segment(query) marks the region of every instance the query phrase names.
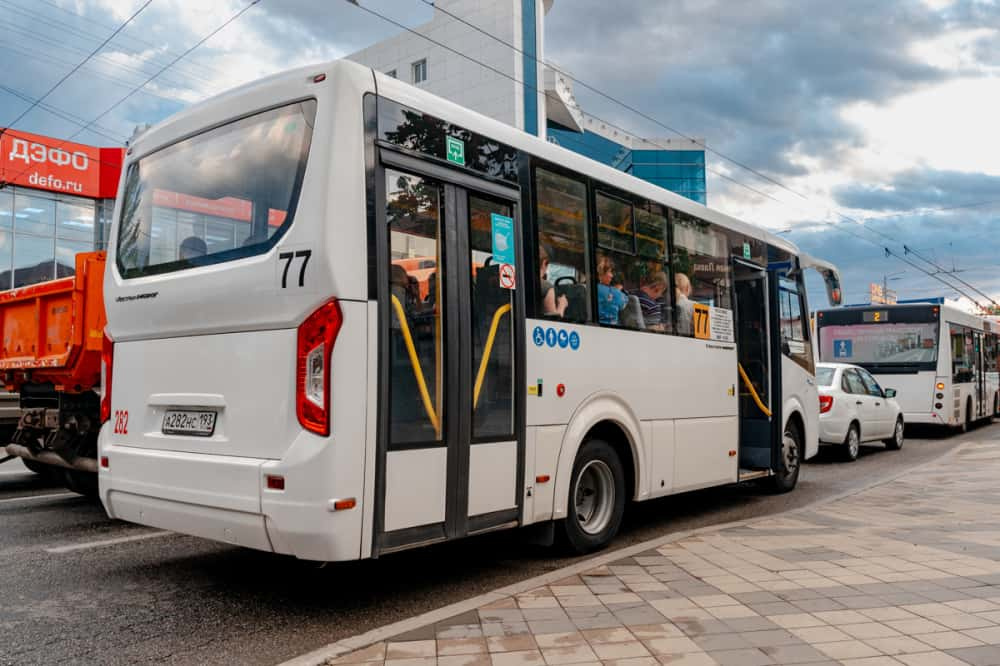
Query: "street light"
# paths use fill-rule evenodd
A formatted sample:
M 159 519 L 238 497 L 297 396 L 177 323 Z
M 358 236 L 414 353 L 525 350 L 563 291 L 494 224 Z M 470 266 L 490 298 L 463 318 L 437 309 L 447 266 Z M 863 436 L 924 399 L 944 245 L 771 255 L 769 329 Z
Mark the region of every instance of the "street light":
M 883 274 L 883 299 L 888 301 L 888 290 L 887 285 L 888 281 L 901 280 L 902 278 L 898 276 L 903 276 L 906 272 L 905 270 L 897 273 L 889 274 Z

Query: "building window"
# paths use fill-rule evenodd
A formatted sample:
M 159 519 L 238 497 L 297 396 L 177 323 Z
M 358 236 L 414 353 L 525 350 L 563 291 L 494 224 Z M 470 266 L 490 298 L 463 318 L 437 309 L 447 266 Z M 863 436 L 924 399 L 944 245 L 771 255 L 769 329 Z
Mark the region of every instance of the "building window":
M 411 67 L 412 71 L 412 80 L 414 84 L 418 84 L 427 80 L 427 63 L 426 59 L 421 59 L 421 60 L 414 62 Z
M 386 75 L 393 78 L 398 78 L 397 75 L 397 69 L 393 69 L 386 72 Z

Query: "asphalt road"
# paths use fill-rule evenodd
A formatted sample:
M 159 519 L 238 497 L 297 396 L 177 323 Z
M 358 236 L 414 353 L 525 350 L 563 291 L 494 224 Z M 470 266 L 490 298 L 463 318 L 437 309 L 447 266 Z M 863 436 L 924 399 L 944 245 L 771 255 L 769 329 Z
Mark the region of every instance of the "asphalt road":
M 108 520 L 99 504 L 71 495 L 13 462 L 0 466 L 0 664 L 72 663 L 273 664 L 340 639 L 563 566 L 576 560 L 528 543 L 514 531 L 389 556 L 376 561 L 322 566 L 172 534 L 151 536 L 152 530 Z M 864 447 L 859 461 L 846 465 L 825 454 L 805 467 L 796 492 L 773 496 L 751 484 L 682 495 L 631 507 L 617 548 L 676 531 L 775 513 L 859 489 L 936 458 L 953 449 L 964 439 L 1000 439 L 1000 425 L 991 425 L 957 438 L 924 433 L 921 439 L 910 437 L 900 452 Z

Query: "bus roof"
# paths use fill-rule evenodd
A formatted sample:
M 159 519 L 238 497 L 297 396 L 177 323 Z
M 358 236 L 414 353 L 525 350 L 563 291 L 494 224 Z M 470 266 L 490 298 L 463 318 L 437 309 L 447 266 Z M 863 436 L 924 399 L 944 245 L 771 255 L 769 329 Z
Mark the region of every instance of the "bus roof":
M 269 106 L 258 104 L 268 89 L 276 91 L 288 89 L 291 82 L 299 83 L 321 74 L 327 74 L 330 80 L 347 80 L 354 82 L 359 96 L 367 92 L 373 92 L 420 111 L 486 136 L 538 157 L 603 181 L 610 185 L 757 239 L 798 256 L 802 254 L 794 243 L 759 226 L 742 221 L 648 182 L 539 138 L 373 69 L 347 60 L 337 60 L 282 72 L 239 86 L 197 103 L 175 114 L 135 137 L 132 146 L 138 156 L 157 150 L 207 127 L 218 125 L 224 112 L 232 118 L 244 117 L 248 113 Z M 240 104 L 246 98 L 253 98 L 250 104 Z M 282 100 L 272 98 L 270 106 Z M 212 118 L 214 122 L 205 122 L 205 118 Z

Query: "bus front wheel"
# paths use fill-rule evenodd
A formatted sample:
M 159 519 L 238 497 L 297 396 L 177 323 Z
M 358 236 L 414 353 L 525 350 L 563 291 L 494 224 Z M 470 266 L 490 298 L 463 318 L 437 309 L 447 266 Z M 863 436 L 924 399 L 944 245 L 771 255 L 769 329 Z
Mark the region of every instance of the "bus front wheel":
M 801 467 L 803 455 L 802 435 L 794 422 L 790 421 L 786 424 L 782 439 L 782 445 L 777 468 L 771 478 L 772 486 L 775 491 L 780 493 L 789 492 L 795 488 Z
M 606 547 L 617 533 L 621 525 L 625 506 L 625 474 L 620 458 L 612 446 L 600 439 L 591 439 L 584 443 L 577 454 L 570 483 L 567 514 L 564 524 L 564 534 L 567 544 L 572 551 L 582 554 Z

